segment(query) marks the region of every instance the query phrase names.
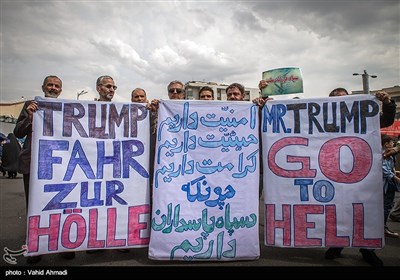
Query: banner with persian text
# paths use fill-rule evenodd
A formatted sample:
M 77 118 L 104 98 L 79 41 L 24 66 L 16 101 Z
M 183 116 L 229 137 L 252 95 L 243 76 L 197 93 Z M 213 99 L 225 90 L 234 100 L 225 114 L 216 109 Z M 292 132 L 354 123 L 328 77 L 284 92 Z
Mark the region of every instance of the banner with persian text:
M 29 206 L 27 222 L 27 238 L 28 256 L 50 253 L 91 249 L 105 249 L 147 247 L 149 242 L 149 223 L 150 217 L 149 190 L 149 114 L 144 105 L 137 103 L 123 103 L 67 100 L 35 97 L 40 109 L 34 113 L 33 124 Z
M 285 247 L 349 247 L 382 248 L 384 244 L 383 210 L 382 151 L 379 125 L 380 107 L 375 96 L 369 95 L 357 95 L 314 99 L 275 100 L 267 102 L 262 113 L 262 132 L 264 176 L 265 245 Z
M 259 255 L 258 209 L 259 205 L 258 191 L 259 187 L 259 144 L 258 107 L 249 102 L 197 101 L 167 101 L 161 100 L 159 109 L 153 191 L 153 199 L 149 259 L 169 260 L 204 261 L 211 260 L 228 261 L 242 259 L 257 259 Z

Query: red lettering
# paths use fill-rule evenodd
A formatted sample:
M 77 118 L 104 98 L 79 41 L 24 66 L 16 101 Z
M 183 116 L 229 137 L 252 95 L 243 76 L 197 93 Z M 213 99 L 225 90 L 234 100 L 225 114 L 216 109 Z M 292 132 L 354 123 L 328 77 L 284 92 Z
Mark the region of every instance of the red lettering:
M 320 238 L 309 238 L 307 235 L 307 228 L 315 228 L 315 222 L 307 222 L 307 215 L 312 214 L 324 214 L 324 205 L 293 205 L 294 221 L 294 246 L 321 246 L 322 242 Z
M 336 205 L 326 205 L 325 208 L 326 213 L 325 236 L 326 234 L 325 241 L 325 246 L 330 247 L 348 247 L 350 243 L 349 241 L 349 237 L 347 236 L 337 236 L 337 224 L 336 209 Z
M 368 143 L 363 139 L 355 137 L 340 137 L 327 141 L 321 148 L 319 156 L 319 161 L 321 172 L 328 178 L 333 181 L 343 183 L 356 183 L 361 181 L 369 174 L 372 164 L 372 152 Z M 353 169 L 348 173 L 342 172 L 340 168 L 340 149 L 344 146 L 348 147 L 351 151 L 354 159 L 353 162 Z
M 287 137 L 277 141 L 272 145 L 268 154 L 268 163 L 271 171 L 278 176 L 282 177 L 293 178 L 314 178 L 316 175 L 316 169 L 310 169 L 310 157 L 303 157 L 287 155 L 287 163 L 300 163 L 302 167 L 297 170 L 289 170 L 282 168 L 278 166 L 275 159 L 278 152 L 287 146 L 293 145 L 297 145 L 308 146 L 309 141 L 307 138 L 295 137 Z
M 49 227 L 40 227 L 40 216 L 33 216 L 29 217 L 28 230 L 28 252 L 37 252 L 39 247 L 39 236 L 48 235 L 48 245 L 49 251 L 54 251 L 58 249 L 58 240 L 60 224 L 60 218 L 61 214 L 50 214 L 49 218 L 50 222 L 49 223 Z
M 150 210 L 150 209 L 149 205 L 141 205 L 139 206 L 133 206 L 129 207 L 128 212 L 128 244 L 129 246 L 136 245 L 145 245 L 149 244 L 149 237 L 142 237 L 141 235 L 141 231 L 142 229 L 146 229 L 148 225 L 148 222 L 139 222 L 140 216 L 141 215 L 145 214 L 149 214 Z
M 97 240 L 97 230 L 98 224 L 97 226 L 98 218 L 98 209 L 90 209 L 89 212 L 89 233 L 88 248 L 104 248 L 105 241 L 103 240 Z
M 310 247 L 314 246 L 321 247 L 323 238 L 314 238 L 308 234 L 309 229 L 316 229 L 315 222 L 308 222 L 307 215 L 324 214 L 325 219 L 318 219 L 322 224 L 321 226 L 325 225 L 325 242 L 324 246 L 329 247 L 353 247 L 376 248 L 382 248 L 383 238 L 364 238 L 365 231 L 364 220 L 364 211 L 362 203 L 355 203 L 353 206 L 353 232 L 351 242 L 349 236 L 338 236 L 337 232 L 338 224 L 336 212 L 336 205 L 293 205 L 291 211 L 291 205 L 286 204 L 282 206 L 282 214 L 283 218 L 280 220 L 276 219 L 276 204 L 265 204 L 265 239 L 266 245 L 277 246 L 275 233 L 276 229 L 283 229 L 283 238 L 282 242 L 283 246 L 291 246 L 291 239 L 294 240 L 294 247 Z M 291 219 L 293 219 L 293 229 L 291 229 Z M 293 238 L 290 237 L 293 232 Z M 351 231 L 351 227 L 347 230 Z
M 62 228 L 61 239 L 61 243 L 63 247 L 70 249 L 74 249 L 78 247 L 82 244 L 85 239 L 86 235 L 86 222 L 84 218 L 79 214 L 70 214 L 66 219 Z M 72 224 L 76 224 L 77 229 L 76 232 L 76 238 L 75 242 L 72 242 L 69 237 L 70 237 L 70 232 Z
M 291 205 L 282 205 L 283 220 L 279 220 L 275 219 L 275 204 L 266 204 L 265 207 L 265 215 L 266 237 L 265 235 L 266 244 L 271 245 L 275 245 L 275 228 L 283 228 L 283 246 L 290 246 L 291 242 Z
M 354 229 L 353 238 L 352 242 L 354 247 L 380 248 L 382 248 L 382 238 L 378 238 L 366 239 L 364 237 L 364 213 L 363 204 L 361 203 L 354 203 L 353 206 L 353 217 Z
M 115 239 L 116 233 L 116 217 L 117 219 L 116 211 L 116 207 L 107 209 L 107 247 L 120 247 L 125 246 L 126 240 L 124 239 Z

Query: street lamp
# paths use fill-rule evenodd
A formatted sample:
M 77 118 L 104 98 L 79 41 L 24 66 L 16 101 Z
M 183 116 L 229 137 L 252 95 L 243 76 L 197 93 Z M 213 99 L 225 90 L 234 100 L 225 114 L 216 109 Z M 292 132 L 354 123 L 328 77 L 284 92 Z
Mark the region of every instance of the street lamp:
M 77 100 L 79 100 L 79 96 L 83 95 L 89 92 L 86 92 L 88 91 L 83 90 L 82 91 L 77 93 Z
M 370 93 L 369 84 L 369 77 L 373 78 L 377 78 L 377 76 L 375 75 L 369 75 L 365 69 L 363 74 L 355 73 L 353 73 L 353 76 L 362 75 L 363 86 L 363 90 L 364 94 L 368 94 Z

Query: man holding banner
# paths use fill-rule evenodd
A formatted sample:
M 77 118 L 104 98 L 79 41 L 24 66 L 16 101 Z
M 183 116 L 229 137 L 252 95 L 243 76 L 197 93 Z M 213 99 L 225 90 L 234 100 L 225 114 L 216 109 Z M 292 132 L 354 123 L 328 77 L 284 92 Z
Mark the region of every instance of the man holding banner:
M 117 89 L 117 87 L 114 80 L 111 76 L 105 75 L 103 75 L 98 78 L 96 82 L 96 89 L 99 93 L 99 97 L 98 101 L 111 102 Z M 101 251 L 97 249 L 98 250 L 87 250 L 86 253 L 89 254 L 95 253 Z M 129 249 L 116 249 L 120 252 L 125 253 L 129 252 Z M 135 89 L 132 93 L 131 99 L 133 99 Z
M 17 121 L 16 126 L 14 129 L 14 133 L 16 137 L 21 138 L 26 137 L 22 150 L 19 156 L 18 168 L 18 172 L 23 174 L 23 178 L 26 201 L 26 211 L 28 211 L 29 191 L 31 156 L 32 130 L 32 125 L 33 115 L 38 109 L 38 105 L 36 101 L 30 100 L 32 101 L 26 101 Z M 43 82 L 42 90 L 46 98 L 58 98 L 62 91 L 62 83 L 61 79 L 54 75 L 46 76 Z M 27 257 L 27 263 L 32 264 L 39 262 L 41 259 L 41 255 L 36 256 Z M 76 256 L 74 252 L 65 252 L 60 255 L 66 259 L 72 259 Z
M 27 236 L 27 256 L 35 256 L 54 253 L 109 249 L 125 249 L 139 247 L 147 247 L 149 242 L 149 231 L 148 227 L 150 214 L 149 191 L 149 118 L 145 104 L 137 103 L 101 102 L 86 100 L 54 100 L 36 97 L 37 111 L 33 120 L 32 145 L 31 184 L 30 202 L 27 221 L 28 225 Z M 100 100 L 105 101 L 113 98 L 116 87 L 111 77 L 99 78 L 96 85 L 100 90 Z
M 380 116 L 380 127 L 386 127 L 392 125 L 394 121 L 396 110 L 396 104 L 390 97 L 387 92 L 381 91 L 376 94 L 376 96 L 382 103 L 382 113 Z M 360 248 L 360 251 L 365 261 L 373 266 L 380 267 L 384 265 L 382 261 L 375 253 L 373 249 Z M 325 254 L 325 259 L 334 259 L 341 256 L 341 252 L 343 249 L 343 247 L 332 247 L 327 250 Z M 335 88 L 329 95 L 330 97 L 343 96 L 347 96 L 348 94 L 347 90 L 343 88 Z
M 178 101 L 167 100 L 160 102 L 156 143 L 151 230 L 149 249 L 149 258 L 159 260 L 210 261 L 230 261 L 242 259 L 259 259 L 258 212 L 259 147 L 258 126 L 258 107 L 248 102 L 220 102 L 198 101 L 192 102 L 185 100 Z M 229 86 L 227 92 L 228 100 L 235 95 L 237 101 L 243 100 L 244 94 L 243 88 L 239 84 Z

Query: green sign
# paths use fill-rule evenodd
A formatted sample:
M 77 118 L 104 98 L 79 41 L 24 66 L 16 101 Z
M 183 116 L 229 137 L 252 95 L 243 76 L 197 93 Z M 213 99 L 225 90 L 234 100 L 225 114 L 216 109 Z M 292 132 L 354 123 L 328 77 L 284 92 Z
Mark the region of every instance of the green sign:
M 300 68 L 289 67 L 287 68 L 282 68 L 274 69 L 263 72 L 262 77 L 263 80 L 267 81 L 268 86 L 262 89 L 262 94 L 261 92 L 262 97 L 274 95 L 281 95 L 297 93 L 303 93 L 303 81 L 301 72 Z

